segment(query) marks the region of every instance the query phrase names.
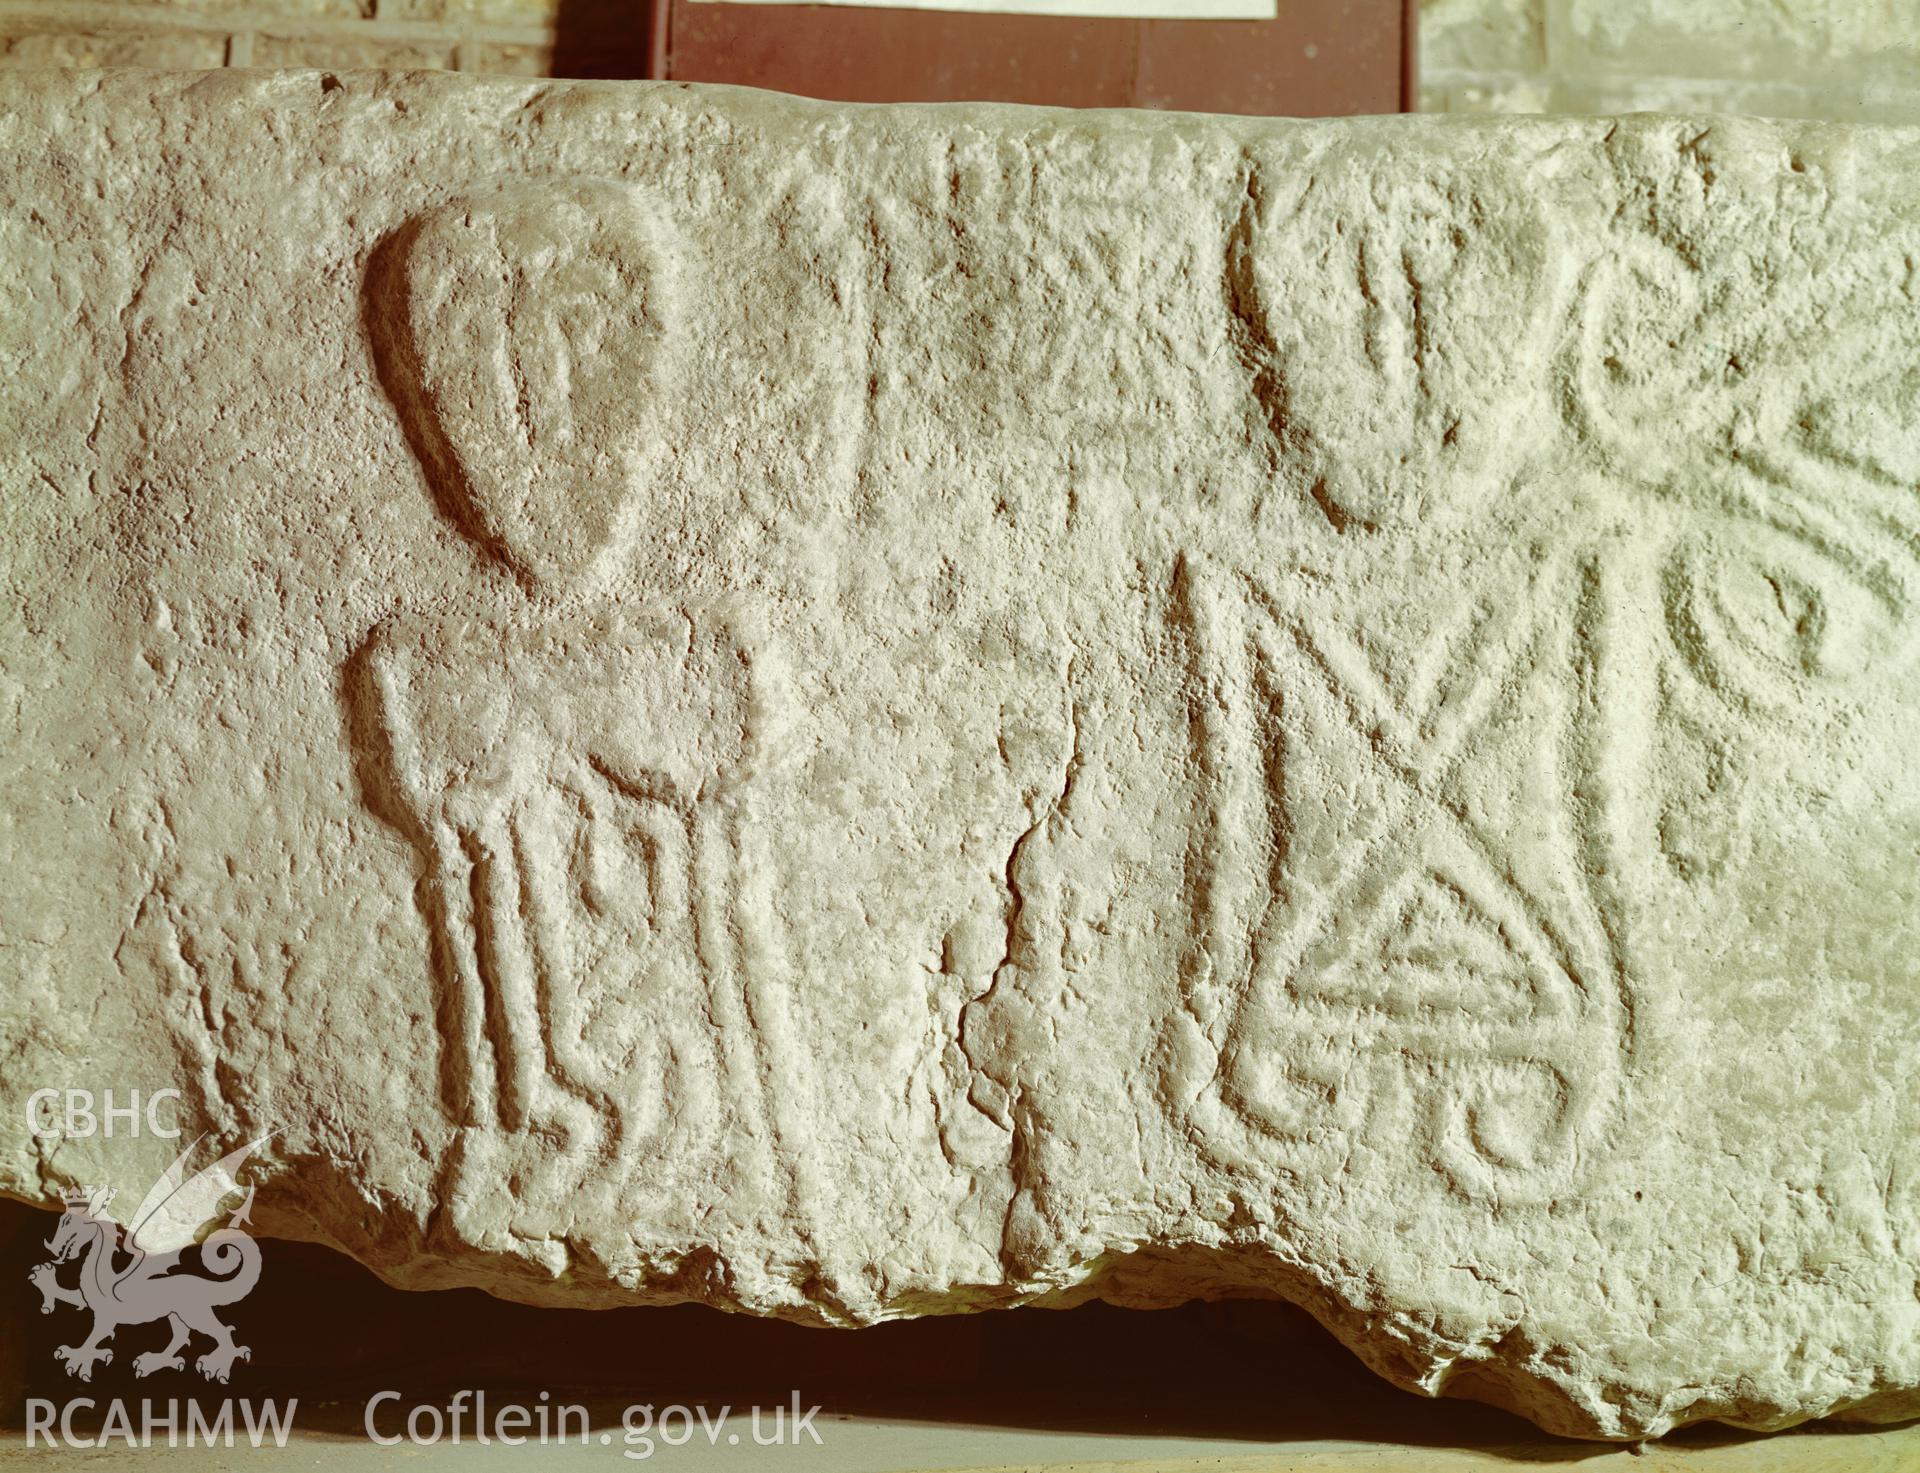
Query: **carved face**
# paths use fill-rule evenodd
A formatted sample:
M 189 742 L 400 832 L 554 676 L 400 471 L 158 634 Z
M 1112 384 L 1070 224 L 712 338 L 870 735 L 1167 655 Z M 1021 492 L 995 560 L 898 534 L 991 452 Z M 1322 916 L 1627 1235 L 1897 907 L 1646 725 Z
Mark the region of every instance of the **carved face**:
M 658 411 L 668 256 L 658 243 L 641 195 L 633 186 L 603 181 L 513 185 L 486 196 L 456 200 L 420 218 L 396 245 L 398 258 L 374 287 L 390 384 L 448 508 L 467 532 L 533 582 L 564 586 L 588 570 L 618 534 L 627 505 L 641 481 Z
M 1371 155 L 1327 160 L 1303 183 L 1269 202 L 1252 243 L 1252 283 L 1275 357 L 1285 443 L 1303 459 L 1323 508 L 1340 522 L 1382 527 L 1420 516 L 1428 483 L 1446 477 L 1451 487 L 1442 500 L 1458 500 L 1461 481 L 1498 478 L 1515 431 L 1516 384 L 1526 375 L 1544 383 L 1545 276 L 1550 254 L 1541 217 L 1490 180 L 1459 173 L 1397 169 Z

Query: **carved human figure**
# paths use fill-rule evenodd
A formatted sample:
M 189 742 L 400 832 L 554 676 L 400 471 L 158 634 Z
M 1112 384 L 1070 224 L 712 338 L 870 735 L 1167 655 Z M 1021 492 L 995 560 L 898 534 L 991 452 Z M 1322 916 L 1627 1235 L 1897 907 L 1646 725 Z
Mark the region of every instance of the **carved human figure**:
M 680 1119 L 712 1120 L 715 1092 L 743 1107 L 751 1134 L 762 1082 L 761 1034 L 744 1026 L 751 926 L 741 859 L 743 795 L 769 751 L 769 669 L 739 611 L 661 600 L 632 605 L 599 590 L 605 561 L 633 518 L 646 467 L 650 387 L 658 390 L 670 261 L 639 190 L 614 182 L 520 185 L 448 204 L 414 220 L 384 249 L 369 282 L 381 368 L 446 514 L 485 552 L 471 588 L 437 609 L 398 613 L 374 630 L 360 660 L 374 790 L 387 816 L 408 835 L 428 865 L 426 898 L 444 985 L 445 1094 L 460 1135 L 452 1157 L 454 1211 L 532 1239 L 559 1234 L 584 1192 L 618 1192 L 641 1163 L 688 1162 L 716 1143 L 685 1140 Z
M 1353 163 L 1333 158 L 1268 192 L 1257 184 L 1230 259 L 1235 317 L 1252 322 L 1254 389 L 1273 408 L 1285 488 L 1308 489 L 1331 525 L 1327 568 L 1280 589 L 1257 564 L 1189 557 L 1172 614 L 1194 672 L 1196 801 L 1209 816 L 1185 1014 L 1173 1031 L 1169 1081 L 1207 1150 L 1225 1164 L 1284 1161 L 1388 1110 L 1454 1189 L 1512 1204 L 1571 1190 L 1633 1062 L 1637 935 L 1671 924 L 1677 887 L 1709 887 L 1742 867 L 1728 847 L 1805 820 L 1846 776 L 1845 732 L 1884 677 L 1920 654 L 1920 513 L 1911 491 L 1920 458 L 1896 436 L 1860 431 L 1876 414 L 1898 421 L 1904 382 L 1885 373 L 1889 335 L 1920 344 L 1908 237 L 1877 238 L 1809 282 L 1754 284 L 1751 237 L 1817 216 L 1838 229 L 1850 209 L 1841 168 L 1782 171 L 1783 199 L 1742 219 L 1684 189 L 1608 220 L 1588 255 L 1540 248 L 1546 220 L 1461 164 L 1320 190 Z M 1341 584 L 1359 532 L 1373 595 L 1356 611 Z M 1354 350 L 1317 356 L 1313 344 L 1342 334 Z M 1540 266 L 1546 258 L 1575 263 L 1562 284 Z
M 1244 213 L 1228 245 L 1228 301 L 1277 450 L 1276 494 L 1298 493 L 1302 512 L 1325 520 L 1327 567 L 1280 588 L 1257 562 L 1189 554 L 1174 577 L 1168 620 L 1188 663 L 1199 830 L 1184 1011 L 1169 1033 L 1168 1086 L 1205 1151 L 1224 1166 L 1267 1169 L 1353 1130 L 1404 1143 L 1457 1192 L 1517 1202 L 1562 1191 L 1618 1082 L 1629 1019 L 1605 897 L 1583 882 L 1581 862 L 1606 816 L 1574 798 L 1598 749 L 1574 699 L 1587 656 L 1564 624 L 1533 619 L 1535 603 L 1578 602 L 1586 572 L 1581 556 L 1481 545 L 1472 528 L 1489 499 L 1508 493 L 1552 442 L 1550 414 L 1515 411 L 1545 379 L 1558 283 L 1548 217 L 1500 172 L 1465 160 L 1383 172 L 1376 156 L 1336 150 L 1307 170 L 1251 172 Z M 1350 597 L 1355 557 L 1363 561 L 1369 597 Z

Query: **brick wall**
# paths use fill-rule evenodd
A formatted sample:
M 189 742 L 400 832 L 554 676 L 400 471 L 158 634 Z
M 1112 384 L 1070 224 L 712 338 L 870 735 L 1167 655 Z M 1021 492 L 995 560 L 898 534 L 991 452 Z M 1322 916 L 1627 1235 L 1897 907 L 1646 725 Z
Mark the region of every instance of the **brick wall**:
M 1709 111 L 1879 122 L 1920 122 L 1920 0 L 1423 0 L 1420 23 L 1422 111 L 1537 112 Z
M 448 68 L 539 75 L 549 72 L 562 0 L 0 0 L 0 66 L 145 66 L 203 68 L 227 65 L 422 68 Z M 632 4 L 633 24 L 642 25 L 643 6 Z

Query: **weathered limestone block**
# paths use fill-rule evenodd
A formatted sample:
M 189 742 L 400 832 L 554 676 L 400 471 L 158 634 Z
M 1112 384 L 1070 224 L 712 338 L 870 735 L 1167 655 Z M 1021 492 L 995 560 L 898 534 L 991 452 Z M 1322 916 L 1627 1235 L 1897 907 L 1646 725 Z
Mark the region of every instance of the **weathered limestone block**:
M 720 90 L 411 75 L 16 76 L 0 83 L 0 472 L 3 500 L 0 984 L 8 1018 L 0 1189 L 31 1202 L 163 1165 L 174 1143 L 31 1136 L 20 1104 L 35 1087 L 182 1089 L 188 1130 L 268 1143 L 254 1222 L 342 1247 L 400 1285 L 472 1284 L 538 1303 L 701 1301 L 832 1324 L 1098 1295 L 1147 1306 L 1203 1294 L 1275 1294 L 1304 1303 L 1378 1372 L 1411 1389 L 1492 1399 L 1565 1433 L 1631 1438 L 1707 1417 L 1763 1428 L 1837 1411 L 1880 1420 L 1920 1411 L 1920 788 L 1913 771 L 1920 702 L 1920 136 L 1888 131 L 1679 119 L 1283 122 L 974 108 L 850 109 Z

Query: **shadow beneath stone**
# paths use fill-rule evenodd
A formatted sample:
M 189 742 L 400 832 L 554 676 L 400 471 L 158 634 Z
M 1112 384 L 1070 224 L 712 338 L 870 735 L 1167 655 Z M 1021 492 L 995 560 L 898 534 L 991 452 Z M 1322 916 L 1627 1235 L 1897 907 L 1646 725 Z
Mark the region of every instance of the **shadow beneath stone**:
M 376 1410 L 379 1428 L 397 1435 L 414 1407 L 446 1408 L 457 1391 L 485 1391 L 489 1406 L 582 1405 L 590 1428 L 620 1434 L 622 1413 L 632 1403 L 765 1409 L 818 1403 L 822 1426 L 842 1418 L 1062 1433 L 1195 1438 L 1251 1444 L 1341 1442 L 1472 1449 L 1512 1462 L 1575 1463 L 1618 1448 L 1549 1438 L 1519 1418 L 1481 1405 L 1414 1398 L 1378 1380 L 1302 1311 L 1277 1302 L 1245 1301 L 1136 1312 L 1095 1303 L 1067 1310 L 1023 1309 L 888 1324 L 857 1331 L 814 1329 L 687 1306 L 596 1310 L 539 1309 L 497 1300 L 475 1289 L 412 1293 L 387 1287 L 352 1260 L 319 1246 L 264 1240 L 260 1285 L 222 1314 L 252 1353 L 226 1386 L 207 1383 L 191 1370 L 135 1377 L 134 1356 L 165 1341 L 163 1326 L 124 1326 L 114 1340 L 115 1358 L 85 1384 L 67 1376 L 53 1352 L 83 1334 L 83 1316 L 68 1305 L 44 1315 L 27 1279 L 57 1218 L 12 1202 L 0 1205 L 0 1367 L 0 1431 L 22 1433 L 29 1397 L 61 1404 L 85 1395 L 97 1410 L 73 1425 L 95 1433 L 111 1400 L 197 1402 L 211 1419 L 226 1400 L 298 1399 L 300 1437 L 364 1439 L 369 1398 L 397 1391 Z M 1729 1429 L 1698 1429 L 1673 1440 L 1712 1446 L 1747 1439 Z

